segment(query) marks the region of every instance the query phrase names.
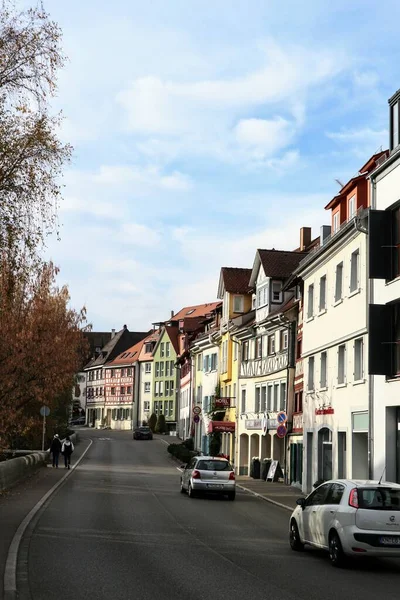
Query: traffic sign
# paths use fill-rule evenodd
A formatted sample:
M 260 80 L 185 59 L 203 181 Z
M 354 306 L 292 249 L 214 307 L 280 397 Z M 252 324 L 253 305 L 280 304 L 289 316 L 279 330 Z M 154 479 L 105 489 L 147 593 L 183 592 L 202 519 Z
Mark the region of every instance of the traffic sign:
M 286 437 L 287 429 L 285 425 L 279 425 L 276 431 L 277 431 L 277 436 L 280 438 Z
M 193 407 L 193 414 L 196 415 L 200 415 L 202 411 L 201 407 L 197 405 Z
M 197 414 L 195 414 L 193 419 L 195 424 L 199 423 L 200 420 L 200 416 Z
M 287 415 L 284 411 L 280 411 L 277 416 L 277 419 L 278 423 L 282 424 L 286 423 L 287 419 Z
M 44 417 L 45 417 L 49 416 L 50 412 L 50 408 L 44 405 L 40 408 L 40 415 Z

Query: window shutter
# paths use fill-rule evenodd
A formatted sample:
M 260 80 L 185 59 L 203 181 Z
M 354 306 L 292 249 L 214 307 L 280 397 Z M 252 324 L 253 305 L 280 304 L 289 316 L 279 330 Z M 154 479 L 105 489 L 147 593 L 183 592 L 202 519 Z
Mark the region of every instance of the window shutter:
M 389 305 L 369 305 L 369 332 L 368 355 L 368 368 L 369 374 L 376 375 L 392 375 L 392 307 Z
M 392 215 L 391 211 L 369 210 L 369 233 L 368 237 L 369 251 L 369 277 L 372 279 L 391 279 L 392 275 L 393 249 L 390 247 L 392 243 L 391 220 Z

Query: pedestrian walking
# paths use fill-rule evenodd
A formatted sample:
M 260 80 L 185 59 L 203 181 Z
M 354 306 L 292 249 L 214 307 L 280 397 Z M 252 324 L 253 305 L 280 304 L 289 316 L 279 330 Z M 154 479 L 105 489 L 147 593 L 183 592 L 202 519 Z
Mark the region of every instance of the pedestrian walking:
M 50 447 L 50 451 L 52 454 L 52 464 L 53 468 L 58 468 L 59 459 L 59 455 L 62 449 L 62 445 L 58 434 L 55 434 L 51 443 Z
M 66 436 L 66 437 L 62 445 L 62 453 L 64 456 L 65 468 L 66 468 L 70 469 L 71 455 L 74 450 L 74 446 L 69 436 Z

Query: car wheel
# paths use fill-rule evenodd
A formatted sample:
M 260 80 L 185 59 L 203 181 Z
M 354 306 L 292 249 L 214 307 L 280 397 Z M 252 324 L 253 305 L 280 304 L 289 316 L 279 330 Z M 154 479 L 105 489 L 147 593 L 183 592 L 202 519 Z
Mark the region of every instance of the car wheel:
M 304 545 L 301 541 L 297 524 L 294 518 L 291 522 L 290 527 L 290 546 L 292 550 L 296 551 L 300 551 L 304 550 Z
M 184 493 L 185 495 L 186 491 L 183 486 L 183 482 L 181 480 L 180 491 L 183 495 Z
M 343 567 L 345 562 L 345 555 L 343 551 L 340 539 L 336 532 L 331 532 L 329 540 L 329 553 L 331 562 L 333 566 L 338 567 Z
M 229 492 L 227 496 L 228 496 L 228 500 L 230 501 L 234 501 L 236 496 L 236 493 L 234 492 Z
M 196 494 L 193 489 L 190 483 L 188 485 L 188 495 L 190 498 L 194 498 L 196 495 Z

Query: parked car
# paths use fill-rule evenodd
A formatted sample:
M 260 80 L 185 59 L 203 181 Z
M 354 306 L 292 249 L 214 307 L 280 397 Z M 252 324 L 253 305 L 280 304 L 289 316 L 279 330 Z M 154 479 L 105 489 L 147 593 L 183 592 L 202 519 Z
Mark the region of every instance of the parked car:
M 181 493 L 187 493 L 190 499 L 201 493 L 215 493 L 223 495 L 227 495 L 229 500 L 235 500 L 236 489 L 235 488 L 235 474 L 233 468 L 227 459 L 207 456 L 194 456 L 188 464 L 181 467 L 183 471 L 181 475 Z
M 386 482 L 350 480 L 332 480 L 322 484 L 305 498 L 297 500 L 297 506 L 291 515 L 289 524 L 290 546 L 295 551 L 302 551 L 305 544 L 328 550 L 331 562 L 335 566 L 343 566 L 347 556 L 386 557 L 400 557 L 400 484 Z
M 72 419 L 71 420 L 69 424 L 72 426 L 85 425 L 86 419 L 86 417 L 82 416 L 84 417 L 80 417 Z
M 144 440 L 142 439 L 152 440 L 153 438 L 152 429 L 151 431 L 150 427 L 144 426 L 140 426 L 142 427 L 139 427 L 134 430 L 133 439 L 138 440 Z

